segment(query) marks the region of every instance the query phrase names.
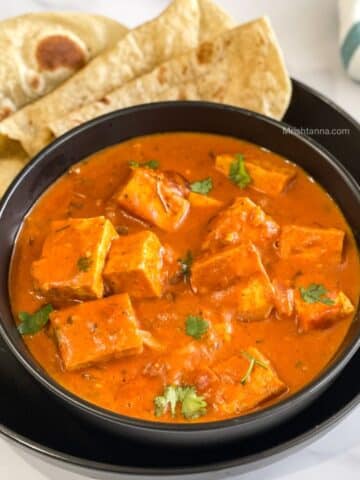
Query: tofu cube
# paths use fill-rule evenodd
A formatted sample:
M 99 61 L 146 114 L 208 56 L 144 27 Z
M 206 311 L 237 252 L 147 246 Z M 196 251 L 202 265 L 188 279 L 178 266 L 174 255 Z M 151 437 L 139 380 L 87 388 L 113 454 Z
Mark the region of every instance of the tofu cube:
M 142 337 L 138 329 L 137 320 L 128 295 L 121 294 L 94 301 L 86 302 L 65 309 L 52 312 L 50 316 L 50 321 L 55 333 L 59 350 L 65 369 L 71 371 L 95 365 L 110 360 L 141 353 L 143 349 L 143 342 Z
M 354 311 L 354 306 L 348 297 L 341 291 L 331 291 L 326 295 L 334 302 L 331 306 L 320 302 L 312 303 L 308 303 L 302 299 L 299 289 L 295 293 L 295 309 L 299 332 L 307 332 L 313 329 L 324 329 L 331 326 L 339 320 L 353 313 Z
M 261 272 L 244 281 L 230 287 L 226 293 L 224 300 L 224 304 L 231 310 L 234 311 L 237 319 L 244 322 L 262 321 L 268 318 L 274 307 L 274 291 L 271 283 L 266 273 L 265 272 Z
M 250 187 L 257 191 L 258 191 L 272 197 L 280 195 L 288 186 L 295 177 L 296 173 L 294 169 L 272 169 L 270 170 L 249 161 L 245 162 L 246 166 L 252 180 Z
M 276 279 L 272 279 L 272 284 L 274 291 L 274 303 L 277 314 L 281 317 L 291 317 L 294 312 L 294 289 L 289 287 L 285 285 L 281 282 Z
M 207 253 L 194 261 L 191 271 L 191 286 L 195 293 L 205 294 L 212 291 L 223 290 L 238 280 L 246 278 L 256 273 L 263 272 L 263 267 L 259 253 L 255 246 L 252 243 L 248 242 L 239 245 L 227 247 L 213 253 Z
M 162 283 L 161 279 L 162 269 L 162 254 L 163 248 L 157 236 L 153 233 L 149 231 L 142 231 L 135 234 L 126 236 L 122 236 L 113 241 L 103 275 L 105 282 L 113 293 L 127 292 L 132 297 L 138 298 L 151 297 L 160 297 L 162 292 Z
M 191 191 L 188 198 L 189 200 L 192 208 L 196 208 L 205 210 L 218 209 L 222 207 L 224 203 L 212 197 L 192 192 Z
M 113 239 L 118 236 L 111 222 L 103 217 L 61 220 L 52 222 L 50 226 L 50 232 L 45 241 L 43 246 L 41 258 L 33 263 L 31 270 L 35 288 L 39 290 L 44 297 L 53 302 L 66 301 L 77 299 L 83 300 L 101 298 L 104 290 L 102 275 L 105 259 Z
M 203 250 L 213 250 L 226 245 L 235 245 L 241 242 L 250 241 L 260 248 L 270 247 L 278 236 L 280 231 L 279 225 L 258 206 L 253 201 L 246 197 L 237 197 L 232 205 L 218 213 L 214 220 L 210 223 L 207 236 L 206 236 L 202 246 Z
M 283 227 L 280 237 L 280 256 L 284 259 L 292 261 L 300 261 L 311 266 L 318 264 L 336 265 L 341 263 L 344 239 L 345 235 L 343 231 L 333 228 L 317 228 L 292 225 Z
M 284 168 L 276 167 L 272 166 L 268 168 L 247 160 L 245 162 L 245 166 L 251 178 L 250 188 L 270 196 L 274 197 L 282 193 L 295 177 L 296 173 L 295 169 L 290 167 Z M 234 156 L 227 154 L 226 154 L 216 156 L 216 169 L 228 176 L 229 176 L 230 166 L 234 161 Z
M 266 402 L 282 394 L 287 390 L 287 386 L 279 377 L 269 361 L 260 351 L 253 347 L 249 347 L 244 355 L 239 355 L 233 356 L 213 368 L 218 378 L 217 393 L 215 402 L 218 409 L 226 415 L 238 415 L 253 409 Z M 254 367 L 248 376 L 247 374 L 251 358 L 253 358 L 262 364 L 255 363 Z
M 126 185 L 115 195 L 115 199 L 121 207 L 133 214 L 140 217 L 163 230 L 171 232 L 176 230 L 180 227 L 187 216 L 190 208 L 190 203 L 185 197 L 181 188 L 169 177 L 164 173 L 155 171 L 145 168 L 137 168 L 132 171 L 130 179 Z

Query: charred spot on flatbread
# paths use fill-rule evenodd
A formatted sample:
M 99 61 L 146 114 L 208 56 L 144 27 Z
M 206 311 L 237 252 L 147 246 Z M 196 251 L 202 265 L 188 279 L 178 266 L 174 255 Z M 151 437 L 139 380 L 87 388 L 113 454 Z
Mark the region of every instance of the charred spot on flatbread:
M 41 40 L 37 47 L 36 56 L 37 61 L 41 70 L 54 71 L 60 68 L 67 68 L 72 70 L 76 70 L 84 66 L 86 62 L 86 53 L 80 45 L 70 38 L 64 35 L 51 35 Z
M 14 104 L 11 100 L 7 98 L 2 98 L 4 99 L 0 99 L 0 121 L 4 120 L 6 118 L 15 112 L 16 108 Z
M 160 84 L 165 84 L 167 81 L 167 69 L 165 66 L 161 65 L 159 68 L 158 75 L 158 80 Z
M 204 42 L 199 48 L 197 54 L 197 58 L 199 63 L 202 64 L 206 64 L 211 62 L 213 55 L 214 51 L 214 47 L 213 43 L 209 42 Z

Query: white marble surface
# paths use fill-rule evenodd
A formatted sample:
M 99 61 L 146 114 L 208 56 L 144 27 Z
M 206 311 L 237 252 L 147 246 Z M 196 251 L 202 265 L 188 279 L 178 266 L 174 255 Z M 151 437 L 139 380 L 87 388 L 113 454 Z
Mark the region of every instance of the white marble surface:
M 283 48 L 291 74 L 325 94 L 341 106 L 360 121 L 360 85 L 350 81 L 343 72 L 340 63 L 338 53 L 336 0 L 253 0 L 217 0 L 240 22 L 265 13 L 270 16 Z M 258 471 L 242 476 L 242 480 L 255 480 L 259 479 L 276 480 L 318 480 L 322 478 L 329 480 L 358 480 L 360 476 L 360 406 L 338 426 L 324 437 L 301 451 Z M 129 1 L 117 0 L 2 0 L 0 10 L 0 19 L 26 12 L 56 9 L 69 10 L 85 10 L 109 15 L 128 25 L 133 26 L 155 15 L 167 4 L 169 0 L 133 0 Z M 41 460 L 0 438 L 0 480 L 83 480 L 87 477 L 69 473 L 57 467 L 50 466 L 45 460 Z M 226 475 L 215 474 L 207 477 L 216 479 L 234 475 L 229 471 Z

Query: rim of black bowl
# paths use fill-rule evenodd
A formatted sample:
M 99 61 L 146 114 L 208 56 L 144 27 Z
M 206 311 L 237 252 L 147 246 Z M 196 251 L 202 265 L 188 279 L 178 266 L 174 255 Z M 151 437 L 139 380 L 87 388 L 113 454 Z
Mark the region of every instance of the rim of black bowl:
M 294 451 L 300 443 L 310 444 L 312 439 L 320 436 L 328 431 L 333 425 L 338 423 L 349 415 L 352 410 L 360 403 L 356 396 L 340 410 L 333 415 L 318 426 L 316 430 L 311 429 L 294 438 L 287 441 L 255 453 L 242 457 L 241 462 L 237 457 L 226 460 L 219 460 L 212 463 L 206 463 L 193 466 L 155 467 L 143 467 L 124 465 L 112 464 L 101 461 L 86 459 L 45 446 L 37 442 L 28 440 L 27 438 L 20 434 L 13 435 L 11 430 L 5 427 L 1 426 L 0 434 L 19 445 L 46 456 L 58 462 L 65 462 L 76 467 L 99 472 L 110 472 L 135 476 L 142 475 L 163 477 L 164 476 L 172 476 L 198 474 L 224 470 L 230 468 L 240 467 L 242 465 L 250 465 L 262 460 L 272 457 L 279 457 L 284 450 L 289 450 Z
M 264 420 L 274 415 L 280 415 L 303 401 L 304 395 L 310 395 L 314 390 L 323 389 L 336 377 L 352 357 L 360 346 L 360 336 L 351 343 L 338 358 L 333 357 L 325 368 L 306 386 L 297 392 L 275 404 L 255 412 L 224 420 L 191 424 L 181 423 L 174 423 L 144 420 L 112 412 L 82 399 L 64 388 L 50 377 L 40 364 L 36 363 L 29 351 L 29 360 L 22 355 L 9 337 L 0 318 L 0 333 L 13 354 L 30 373 L 38 381 L 55 395 L 79 410 L 95 417 L 102 418 L 113 424 L 121 424 L 129 426 L 140 431 L 187 432 L 202 432 L 219 429 L 229 429 L 250 423 L 256 420 Z M 212 112 L 223 111 L 235 112 L 245 117 L 253 117 L 262 122 L 281 129 L 290 128 L 290 135 L 305 143 L 328 161 L 346 184 L 360 203 L 360 187 L 353 177 L 341 163 L 328 151 L 318 143 L 312 139 L 295 131 L 291 125 L 242 108 L 217 103 L 198 101 L 171 101 L 145 104 L 114 111 L 89 121 L 71 130 L 63 135 L 39 152 L 17 176 L 7 190 L 0 203 L 0 222 L 3 213 L 14 192 L 25 177 L 51 152 L 83 131 L 105 122 L 109 122 L 118 117 L 125 117 L 129 113 L 149 110 L 166 109 L 174 110 L 198 107 L 205 108 Z M 36 197 L 33 201 L 28 213 L 40 197 Z M 16 236 L 22 227 L 20 223 Z M 45 191 L 54 184 L 55 180 Z M 359 306 L 357 312 L 355 316 L 359 314 Z

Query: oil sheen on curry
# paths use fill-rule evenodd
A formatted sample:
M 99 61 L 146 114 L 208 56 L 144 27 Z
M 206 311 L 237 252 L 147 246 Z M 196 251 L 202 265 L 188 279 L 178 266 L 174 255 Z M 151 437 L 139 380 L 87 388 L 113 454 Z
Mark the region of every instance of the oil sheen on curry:
M 249 413 L 284 399 L 305 386 L 321 372 L 339 348 L 351 323 L 358 303 L 360 279 L 358 252 L 351 230 L 331 197 L 298 166 L 258 146 L 229 137 L 190 133 L 173 133 L 136 138 L 100 152 L 74 166 L 45 193 L 25 220 L 15 247 L 10 282 L 12 306 L 19 330 L 33 355 L 58 383 L 83 399 L 120 414 L 153 421 L 176 422 L 215 421 Z

